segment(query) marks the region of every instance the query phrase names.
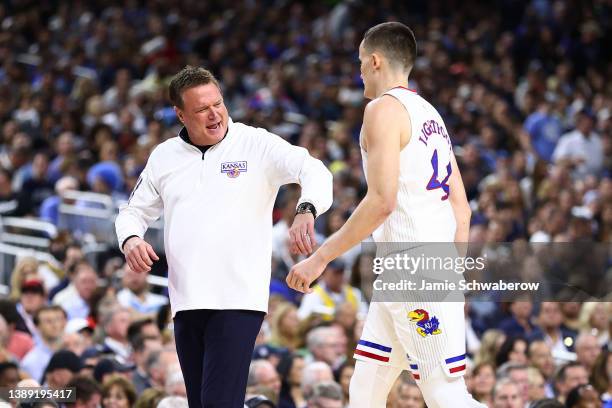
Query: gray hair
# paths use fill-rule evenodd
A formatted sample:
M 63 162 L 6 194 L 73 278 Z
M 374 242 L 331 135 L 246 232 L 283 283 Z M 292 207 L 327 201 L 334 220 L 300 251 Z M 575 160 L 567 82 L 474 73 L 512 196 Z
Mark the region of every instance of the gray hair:
M 314 385 L 308 402 L 315 402 L 320 398 L 325 398 L 342 401 L 343 399 L 343 394 L 342 389 L 338 383 L 332 382 L 322 382 Z
M 497 380 L 502 379 L 509 378 L 512 371 L 515 370 L 527 370 L 528 366 L 524 364 L 510 361 L 503 364 L 497 369 L 496 374 Z
M 306 366 L 303 371 L 301 388 L 305 398 L 308 398 L 315 384 L 322 382 L 321 375 L 322 371 L 330 374 L 330 380 L 333 376 L 331 369 L 327 363 L 321 362 L 313 362 Z M 324 382 L 328 379 L 323 379 Z
M 317 348 L 322 345 L 325 341 L 325 336 L 330 333 L 330 327 L 319 327 L 314 329 L 309 332 L 306 339 L 307 347 L 310 350 Z
M 247 381 L 247 386 L 250 387 L 258 385 L 259 383 L 257 374 L 259 369 L 265 366 L 271 366 L 274 368 L 272 364 L 268 361 L 263 359 L 258 359 L 260 360 L 255 360 L 250 363 Z
M 164 398 L 158 403 L 157 408 L 187 408 L 189 407 L 187 399 L 183 397 L 175 396 L 169 396 L 171 397 L 166 397 Z
M 515 382 L 508 378 L 503 378 L 496 382 L 492 392 L 492 397 L 495 398 L 501 388 L 502 387 L 506 385 L 514 385 L 516 388 L 518 393 L 519 391 L 520 393 L 520 389 L 516 382 Z

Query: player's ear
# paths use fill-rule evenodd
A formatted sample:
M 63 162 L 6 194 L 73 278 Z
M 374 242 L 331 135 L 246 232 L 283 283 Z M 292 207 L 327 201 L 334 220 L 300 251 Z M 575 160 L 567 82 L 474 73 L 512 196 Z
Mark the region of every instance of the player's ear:
M 381 66 L 382 61 L 381 56 L 381 55 L 375 52 L 371 54 L 372 62 L 372 67 L 375 69 L 379 69 Z

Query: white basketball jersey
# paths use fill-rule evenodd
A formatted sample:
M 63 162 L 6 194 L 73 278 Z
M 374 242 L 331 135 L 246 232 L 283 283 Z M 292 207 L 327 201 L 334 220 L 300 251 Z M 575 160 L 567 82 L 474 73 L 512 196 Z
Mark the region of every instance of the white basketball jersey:
M 399 181 L 396 208 L 384 222 L 373 232 L 373 237 L 376 242 L 454 242 L 456 223 L 449 199 L 450 190 L 448 183 L 451 171 L 451 163 L 452 145 L 443 120 L 435 108 L 415 92 L 403 87 L 396 87 L 384 93 L 398 99 L 409 113 L 412 125 L 412 135 L 409 142 L 400 153 Z M 364 169 L 367 163 L 367 152 L 361 147 Z

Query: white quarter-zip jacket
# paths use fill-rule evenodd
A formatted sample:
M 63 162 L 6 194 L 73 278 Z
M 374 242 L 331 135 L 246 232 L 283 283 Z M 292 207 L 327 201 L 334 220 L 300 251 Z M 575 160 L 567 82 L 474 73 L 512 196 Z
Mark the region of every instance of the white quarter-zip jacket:
M 298 182 L 303 190 L 299 202 L 313 203 L 318 215 L 324 212 L 332 205 L 332 176 L 322 162 L 311 157 L 306 149 L 292 145 L 281 138 L 265 130 L 230 121 L 225 139 L 203 152 L 180 137 L 174 137 L 158 145 L 152 152 L 127 204 L 122 207 L 116 220 L 116 230 L 120 247 L 132 235 L 143 237 L 148 226 L 163 214 L 165 225 L 164 230 L 165 252 L 167 256 L 170 300 L 173 317 L 180 310 L 207 309 L 237 309 L 267 311 L 271 266 L 272 210 L 280 185 Z

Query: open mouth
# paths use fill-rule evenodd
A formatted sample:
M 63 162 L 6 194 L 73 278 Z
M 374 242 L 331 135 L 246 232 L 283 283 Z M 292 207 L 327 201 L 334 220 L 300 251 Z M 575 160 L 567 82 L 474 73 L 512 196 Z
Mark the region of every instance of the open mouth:
M 217 122 L 216 124 L 209 126 L 207 126 L 207 129 L 211 130 L 215 130 L 219 128 L 220 128 L 221 124 L 221 122 Z

